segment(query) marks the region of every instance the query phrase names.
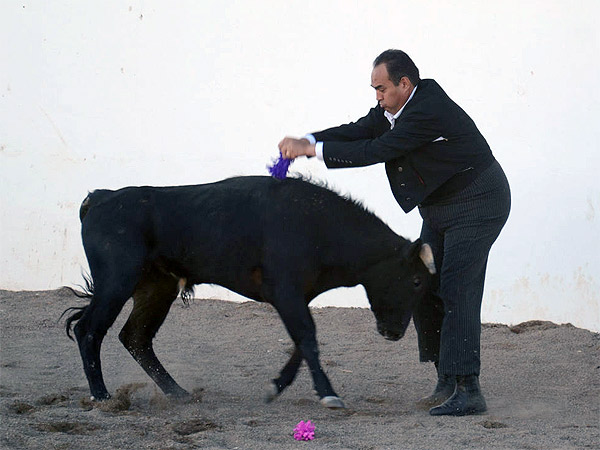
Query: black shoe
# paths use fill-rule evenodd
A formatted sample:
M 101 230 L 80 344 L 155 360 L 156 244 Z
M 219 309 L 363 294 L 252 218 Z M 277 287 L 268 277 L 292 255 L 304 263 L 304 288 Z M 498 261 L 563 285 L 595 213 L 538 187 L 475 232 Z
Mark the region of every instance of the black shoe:
M 442 404 L 429 410 L 430 415 L 437 416 L 443 415 L 462 416 L 482 413 L 487 411 L 486 403 L 481 391 L 477 375 L 470 375 L 468 376 L 457 376 L 457 381 L 456 388 L 453 395 Z
M 456 376 L 444 375 L 438 375 L 438 379 L 437 384 L 432 394 L 417 401 L 416 406 L 422 409 L 427 409 L 445 402 L 454 393 L 456 386 Z

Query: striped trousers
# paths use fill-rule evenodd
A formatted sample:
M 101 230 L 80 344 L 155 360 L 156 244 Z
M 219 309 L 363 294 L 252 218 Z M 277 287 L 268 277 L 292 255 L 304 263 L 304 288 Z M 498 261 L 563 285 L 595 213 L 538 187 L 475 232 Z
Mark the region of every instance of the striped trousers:
M 491 248 L 508 218 L 511 201 L 509 184 L 499 163 L 495 161 L 467 187 L 437 203 L 420 206 L 419 210 L 423 220 L 421 239 L 432 246 L 438 276 L 433 291 L 416 306 L 413 315 L 413 321 L 417 330 L 420 360 L 438 362 L 438 373 L 446 375 L 479 375 L 480 365 L 481 306 L 488 255 Z

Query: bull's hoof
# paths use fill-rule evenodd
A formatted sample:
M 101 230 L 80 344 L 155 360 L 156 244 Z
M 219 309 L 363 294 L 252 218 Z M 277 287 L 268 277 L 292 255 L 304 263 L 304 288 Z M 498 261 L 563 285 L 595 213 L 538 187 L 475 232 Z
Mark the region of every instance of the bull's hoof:
M 277 387 L 274 383 L 269 383 L 266 390 L 264 397 L 265 404 L 266 403 L 270 403 L 278 397 L 280 393 Z
M 106 393 L 94 396 L 95 395 L 91 395 L 90 397 L 90 401 L 93 402 L 101 402 L 107 400 L 108 400 L 112 397 L 111 396 L 107 391 Z
M 321 404 L 326 407 L 332 409 L 343 409 L 345 408 L 345 404 L 343 402 L 339 397 L 335 396 L 327 396 L 320 399 Z
M 184 390 L 181 391 L 179 391 L 165 394 L 167 395 L 165 396 L 171 401 L 178 404 L 185 404 L 194 402 L 194 398 L 191 394 Z

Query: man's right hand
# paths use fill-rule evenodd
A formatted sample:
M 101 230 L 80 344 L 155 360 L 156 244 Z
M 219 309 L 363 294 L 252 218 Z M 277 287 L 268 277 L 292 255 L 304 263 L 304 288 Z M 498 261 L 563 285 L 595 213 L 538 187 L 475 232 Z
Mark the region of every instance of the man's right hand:
M 283 157 L 292 160 L 300 156 L 316 156 L 315 148 L 315 144 L 311 144 L 306 138 L 299 139 L 290 137 L 285 137 L 278 145 L 280 151 Z

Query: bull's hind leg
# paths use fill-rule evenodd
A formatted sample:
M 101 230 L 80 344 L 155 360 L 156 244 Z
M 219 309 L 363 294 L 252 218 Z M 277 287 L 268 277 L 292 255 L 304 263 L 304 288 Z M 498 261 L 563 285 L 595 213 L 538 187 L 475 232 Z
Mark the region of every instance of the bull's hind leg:
M 102 280 L 95 283 L 93 297 L 90 304 L 85 309 L 82 316 L 74 327 L 74 331 L 82 359 L 84 369 L 89 385 L 92 398 L 98 400 L 111 398 L 104 382 L 101 368 L 100 353 L 101 345 L 104 337 L 133 291 L 134 284 L 125 279 L 118 280 L 96 276 L 94 280 Z
M 171 276 L 157 271 L 149 271 L 144 274 L 133 295 L 134 303 L 133 309 L 119 336 L 120 340 L 134 358 L 165 394 L 178 398 L 183 398 L 190 395 L 178 385 L 156 357 L 152 344 L 153 339 L 166 317 L 173 302 L 177 297 L 179 292 L 178 281 Z
M 139 280 L 146 254 L 146 246 L 134 232 L 125 235 L 126 228 L 114 230 L 108 226 L 113 223 L 112 219 L 107 222 L 98 214 L 93 217 L 91 210 L 82 225 L 82 238 L 93 281 L 93 295 L 90 303 L 85 309 L 74 329 L 82 359 L 85 373 L 89 384 L 92 397 L 99 399 L 105 399 L 110 397 L 103 380 L 100 359 L 100 351 L 103 338 L 132 294 Z

